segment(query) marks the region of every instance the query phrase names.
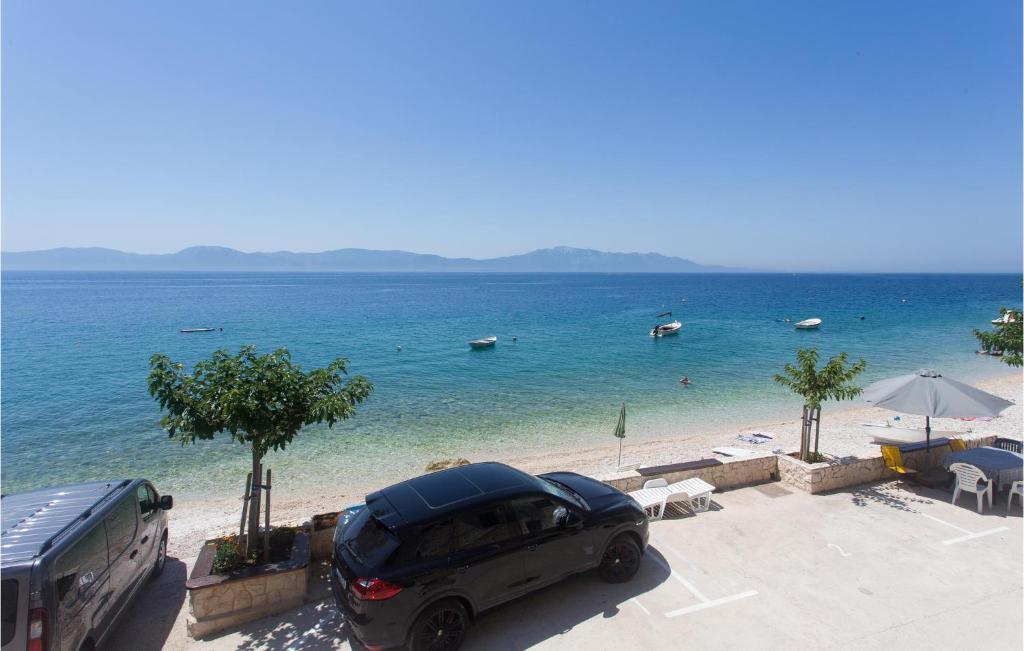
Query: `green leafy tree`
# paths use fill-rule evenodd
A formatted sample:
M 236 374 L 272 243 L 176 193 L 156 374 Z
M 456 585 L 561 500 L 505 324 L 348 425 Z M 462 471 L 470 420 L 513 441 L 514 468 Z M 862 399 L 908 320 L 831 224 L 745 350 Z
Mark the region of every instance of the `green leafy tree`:
M 827 400 L 846 400 L 853 399 L 861 393 L 862 389 L 850 382 L 866 368 L 866 362 L 862 359 L 851 366 L 847 366 L 848 357 L 845 352 L 831 358 L 820 370 L 817 365 L 819 356 L 817 349 L 811 349 L 796 349 L 797 365 L 785 364 L 784 374 L 775 374 L 774 381 L 786 387 L 804 399 L 803 408 L 800 459 L 806 461 L 816 461 L 821 459 L 818 450 L 821 404 Z M 813 453 L 809 450 L 812 427 L 814 431 L 814 446 Z
M 271 450 L 284 450 L 305 425 L 325 422 L 329 427 L 354 415 L 357 405 L 367 398 L 372 390 L 372 383 L 362 375 L 345 380 L 347 360 L 339 357 L 325 367 L 306 372 L 292 362 L 289 350 L 281 349 L 259 356 L 253 346 L 244 346 L 233 356 L 226 350 L 215 351 L 210 358 L 199 362 L 190 371 L 161 352 L 151 356 L 148 380 L 149 392 L 166 414 L 160 422 L 170 437 L 185 445 L 211 439 L 218 434 L 227 432 L 233 441 L 249 447 L 252 460 L 252 470 L 245 555 L 253 554 L 259 523 L 259 501 L 262 484 L 262 459 Z
M 1022 345 L 1024 345 L 1024 331 L 1022 331 L 1022 311 L 1015 309 L 1010 309 L 1003 307 L 1000 312 L 1001 316 L 1000 322 L 996 323 L 992 331 L 983 331 L 975 329 L 974 334 L 986 352 L 991 352 L 995 350 L 1002 351 L 1002 361 L 1011 366 L 1022 367 Z

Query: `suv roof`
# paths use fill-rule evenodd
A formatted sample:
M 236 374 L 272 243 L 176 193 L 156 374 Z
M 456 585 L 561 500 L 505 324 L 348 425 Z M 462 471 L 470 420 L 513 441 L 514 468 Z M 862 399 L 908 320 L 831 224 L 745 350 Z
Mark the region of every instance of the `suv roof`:
M 487 462 L 460 466 L 414 478 L 367 495 L 366 499 L 367 505 L 375 517 L 388 527 L 393 528 L 420 523 L 448 513 L 472 507 L 496 497 L 518 494 L 529 488 L 541 490 L 537 479 L 531 475 L 497 462 Z
M 46 488 L 2 497 L 2 517 L 0 521 L 0 548 L 4 565 L 30 560 L 44 553 L 56 539 L 81 520 L 88 518 L 94 508 L 130 484 L 132 480 L 101 481 Z

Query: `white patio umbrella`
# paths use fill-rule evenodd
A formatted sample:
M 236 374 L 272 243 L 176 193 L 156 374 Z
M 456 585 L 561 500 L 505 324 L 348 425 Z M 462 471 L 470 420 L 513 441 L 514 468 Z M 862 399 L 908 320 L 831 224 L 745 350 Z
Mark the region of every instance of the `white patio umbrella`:
M 1013 403 L 964 383 L 945 377 L 941 373 L 928 369 L 922 369 L 914 373 L 876 382 L 865 389 L 861 397 L 874 406 L 909 414 L 926 416 L 926 447 L 930 448 L 930 419 L 934 417 L 997 417 Z

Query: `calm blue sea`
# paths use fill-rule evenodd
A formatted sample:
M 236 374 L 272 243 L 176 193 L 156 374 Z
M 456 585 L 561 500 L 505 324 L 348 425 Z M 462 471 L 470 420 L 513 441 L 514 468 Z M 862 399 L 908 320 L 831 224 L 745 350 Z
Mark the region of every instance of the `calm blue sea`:
M 800 346 L 817 346 L 825 356 L 843 351 L 868 361 L 865 382 L 927 366 L 970 380 L 1007 371 L 1005 365 L 976 354 L 972 328 L 987 328 L 1001 306 L 1021 305 L 1020 275 L 321 274 L 8 273 L 2 276 L 2 477 L 4 493 L 67 481 L 144 475 L 179 493 L 236 493 L 249 453 L 225 440 L 182 449 L 160 430 L 158 409 L 145 390 L 149 356 L 157 350 L 189 364 L 220 348 L 252 343 L 264 351 L 287 346 L 297 361 L 311 368 L 341 355 L 350 359 L 352 372 L 369 376 L 377 389 L 355 418 L 331 430 L 315 428 L 303 433 L 290 450 L 270 457 L 276 477 L 301 472 L 307 482 L 368 475 L 383 476 L 419 471 L 430 459 L 456 455 L 483 459 L 489 450 L 526 451 L 552 445 L 610 443 L 620 402 L 629 405 L 629 437 L 692 436 L 710 423 L 744 423 L 756 418 L 797 415 L 797 403 L 770 379 Z M 685 324 L 679 337 L 654 340 L 646 335 L 659 313 L 668 309 Z M 796 331 L 782 319 L 824 318 L 819 331 Z M 500 337 L 495 349 L 472 351 L 465 342 L 488 334 Z M 181 334 L 180 327 L 221 326 L 224 332 Z M 696 383 L 685 390 L 677 381 L 685 373 Z

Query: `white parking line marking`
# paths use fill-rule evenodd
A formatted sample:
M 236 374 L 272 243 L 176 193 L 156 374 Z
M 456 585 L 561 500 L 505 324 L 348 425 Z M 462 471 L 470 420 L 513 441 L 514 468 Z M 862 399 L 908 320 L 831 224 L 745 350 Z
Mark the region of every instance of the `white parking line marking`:
M 635 598 L 631 598 L 630 601 L 638 606 L 645 614 L 649 616 L 651 614 L 649 610 L 645 607 Z
M 965 529 L 925 513 L 921 513 L 921 515 L 934 521 L 952 528 L 957 530 L 965 534 L 972 534 L 969 530 Z
M 992 534 L 1008 530 L 1008 527 L 1000 527 L 997 528 L 977 533 L 973 533 L 960 537 L 943 541 L 943 545 L 950 545 L 978 538 Z
M 699 590 L 683 577 L 672 569 L 668 564 L 661 559 L 654 557 L 651 558 L 666 570 L 670 572 L 671 576 L 687 588 L 695 598 L 702 602 L 709 602 L 708 598 L 702 594 Z
M 709 601 L 707 601 L 684 608 L 665 613 L 666 618 L 671 618 L 689 614 L 720 605 L 745 598 L 754 596 L 758 594 L 754 589 L 748 591 Z

